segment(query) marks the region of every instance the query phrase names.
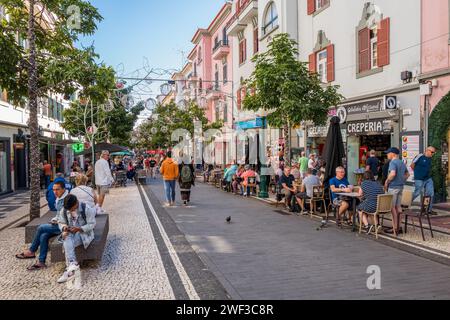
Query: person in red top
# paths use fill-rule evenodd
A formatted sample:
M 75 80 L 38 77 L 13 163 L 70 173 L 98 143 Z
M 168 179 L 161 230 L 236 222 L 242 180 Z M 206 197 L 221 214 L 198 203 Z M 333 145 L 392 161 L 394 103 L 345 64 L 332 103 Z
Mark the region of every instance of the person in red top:
M 250 191 L 251 193 L 250 187 L 248 187 L 249 183 L 249 181 L 248 181 L 250 177 L 256 178 L 256 172 L 248 165 L 245 166 L 245 170 L 242 174 L 241 177 L 243 180 L 242 184 L 244 188 L 245 191 L 244 196 L 250 196 Z
M 150 172 L 150 160 L 147 156 L 147 158 L 145 158 L 144 162 L 144 166 L 146 173 L 147 176 L 149 176 Z
M 43 164 L 43 169 L 45 178 L 45 182 L 46 190 L 50 184 L 51 180 L 52 170 L 52 166 L 45 160 Z

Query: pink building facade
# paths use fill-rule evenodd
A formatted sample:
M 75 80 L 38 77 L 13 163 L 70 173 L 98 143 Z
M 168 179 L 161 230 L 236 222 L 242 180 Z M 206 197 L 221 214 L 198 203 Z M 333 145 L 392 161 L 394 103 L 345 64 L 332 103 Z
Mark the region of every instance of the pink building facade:
M 421 35 L 421 73 L 420 77 L 421 83 L 421 100 L 422 110 L 424 117 L 424 126 L 426 134 L 425 141 L 426 144 L 436 146 L 439 150 L 435 156 L 434 165 L 440 169 L 434 176 L 435 182 L 435 187 L 441 196 L 441 200 L 445 200 L 443 191 L 449 186 L 450 178 L 450 172 L 448 164 L 448 146 L 450 143 L 450 0 L 422 0 L 421 21 L 422 30 Z

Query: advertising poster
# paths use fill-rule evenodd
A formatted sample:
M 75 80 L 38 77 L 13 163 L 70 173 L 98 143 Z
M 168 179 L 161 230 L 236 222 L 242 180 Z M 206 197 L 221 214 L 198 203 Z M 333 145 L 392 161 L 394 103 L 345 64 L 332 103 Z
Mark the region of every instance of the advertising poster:
M 420 154 L 421 150 L 420 136 L 419 134 L 413 135 L 407 135 L 402 136 L 402 159 L 406 165 L 409 171 L 410 175 L 408 182 L 414 182 L 414 173 L 411 167 L 412 162 L 417 155 Z

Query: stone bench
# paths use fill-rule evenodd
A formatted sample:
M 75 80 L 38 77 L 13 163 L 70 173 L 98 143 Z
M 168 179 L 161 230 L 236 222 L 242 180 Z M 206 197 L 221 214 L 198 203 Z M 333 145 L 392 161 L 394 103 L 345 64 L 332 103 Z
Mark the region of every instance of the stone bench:
M 106 243 L 109 230 L 109 215 L 105 214 L 96 216 L 96 225 L 94 232 L 95 237 L 86 251 L 83 246 L 76 247 L 76 253 L 79 264 L 86 260 L 96 260 L 101 261 Z M 39 225 L 49 223 L 51 219 L 56 215 L 52 212 L 49 212 L 37 220 L 36 218 L 25 227 L 25 235 L 26 243 L 31 243 Z M 65 261 L 65 256 L 63 252 L 63 244 L 58 242 L 58 237 L 54 237 L 50 240 L 49 247 L 49 251 L 51 254 L 51 261 L 52 263 Z

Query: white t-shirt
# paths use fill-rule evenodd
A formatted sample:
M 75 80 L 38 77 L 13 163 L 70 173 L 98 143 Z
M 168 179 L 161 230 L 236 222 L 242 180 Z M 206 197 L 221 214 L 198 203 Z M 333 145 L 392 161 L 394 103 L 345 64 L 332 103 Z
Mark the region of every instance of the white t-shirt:
M 93 189 L 87 186 L 79 186 L 71 190 L 70 194 L 76 196 L 79 202 L 84 203 L 88 206 L 92 208 L 95 207 L 94 197 L 94 193 Z
M 315 161 L 313 159 L 309 159 L 308 164 L 308 168 L 311 169 L 315 169 Z
M 95 167 L 95 182 L 97 186 L 107 186 L 114 182 L 114 178 L 112 177 L 111 172 L 108 161 L 104 160 L 106 159 L 101 158 L 96 162 Z

